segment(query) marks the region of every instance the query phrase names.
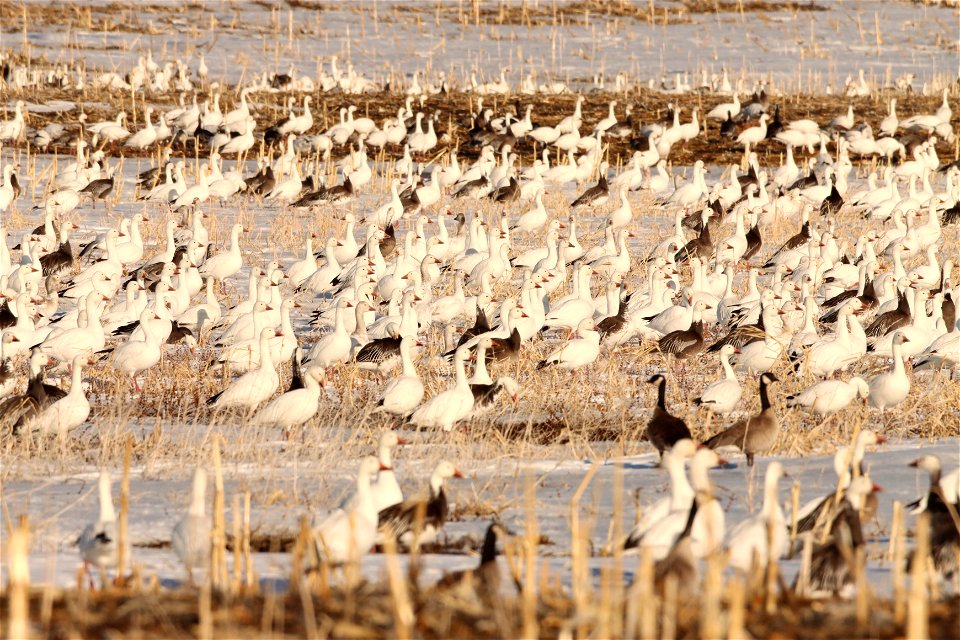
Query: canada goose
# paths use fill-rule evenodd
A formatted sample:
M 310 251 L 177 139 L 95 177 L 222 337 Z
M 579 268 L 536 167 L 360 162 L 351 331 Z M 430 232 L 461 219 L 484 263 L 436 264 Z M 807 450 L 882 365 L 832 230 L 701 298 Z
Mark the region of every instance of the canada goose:
M 767 386 L 773 382 L 778 382 L 778 378 L 769 371 L 760 376 L 759 393 L 761 409 L 758 414 L 736 423 L 727 429 L 715 435 L 704 442 L 704 446 L 714 449 L 726 446 L 735 446 L 745 453 L 748 466 L 752 466 L 755 454 L 768 451 L 774 445 L 779 434 L 779 420 L 769 401 Z
M 645 433 L 647 438 L 658 451 L 662 459 L 664 450 L 672 447 L 678 441 L 684 439 L 691 439 L 691 434 L 685 422 L 681 419 L 669 413 L 665 405 L 666 389 L 666 378 L 661 374 L 657 374 L 648 379 L 648 384 L 656 384 L 658 388 L 657 404 L 651 417 L 647 424 Z

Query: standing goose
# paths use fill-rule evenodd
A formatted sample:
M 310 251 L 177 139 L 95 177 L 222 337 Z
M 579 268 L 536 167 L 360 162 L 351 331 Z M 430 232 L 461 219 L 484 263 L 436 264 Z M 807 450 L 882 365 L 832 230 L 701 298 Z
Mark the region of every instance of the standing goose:
M 869 386 L 862 377 L 853 377 L 849 381 L 837 380 L 824 380 L 813 385 L 798 394 L 786 396 L 786 406 L 791 407 L 803 407 L 823 417 L 831 415 L 845 408 L 855 398 L 867 399 L 869 395 Z
M 736 569 L 745 572 L 750 571 L 755 558 L 759 565 L 765 567 L 771 559 L 778 559 L 783 556 L 787 549 L 787 530 L 784 514 L 778 500 L 778 484 L 780 479 L 786 475 L 780 462 L 774 461 L 767 466 L 765 478 L 763 504 L 761 512 L 742 521 L 730 532 L 727 543 L 730 553 L 729 564 Z
M 703 326 L 703 312 L 713 307 L 702 300 L 698 300 L 694 305 L 690 327 L 670 332 L 663 336 L 658 342 L 658 348 L 663 353 L 682 360 L 688 359 L 703 351 L 704 347 Z
M 118 535 L 115 509 L 112 501 L 111 478 L 109 472 L 101 471 L 98 481 L 99 499 L 99 517 L 95 522 L 88 524 L 82 532 L 77 541 L 81 556 L 87 569 L 92 565 L 98 569 L 103 582 L 106 583 L 106 569 L 117 567 L 117 558 L 118 552 L 117 541 Z
M 279 377 L 274 366 L 270 351 L 270 340 L 278 335 L 274 329 L 264 327 L 260 334 L 260 358 L 258 366 L 235 380 L 227 388 L 208 399 L 206 403 L 216 410 L 233 407 L 240 407 L 252 410 L 272 396 L 279 386 Z
M 205 512 L 205 501 L 207 478 L 204 468 L 198 467 L 193 474 L 190 510 L 175 524 L 171 536 L 171 545 L 174 551 L 186 568 L 190 583 L 194 582 L 193 568 L 206 567 L 209 560 L 212 541 L 211 535 L 212 527 L 211 518 Z
M 311 367 L 301 375 L 303 387 L 291 390 L 271 400 L 261 408 L 255 416 L 250 421 L 252 425 L 270 427 L 277 427 L 288 429 L 302 425 L 315 416 L 319 409 L 319 404 L 325 377 L 324 369 L 320 367 Z
M 608 168 L 607 162 L 602 162 L 599 168 L 599 178 L 598 183 L 588 189 L 571 203 L 570 207 L 574 210 L 583 207 L 587 207 L 594 208 L 603 206 L 609 199 L 609 188 L 606 175 Z
M 82 386 L 82 367 L 88 363 L 88 357 L 84 355 L 78 355 L 72 360 L 71 388 L 67 394 L 25 420 L 21 420 L 20 427 L 29 431 L 37 431 L 44 435 L 64 435 L 69 431 L 85 422 L 90 412 L 90 405 Z
M 454 386 L 438 394 L 417 409 L 409 418 L 409 422 L 414 425 L 425 428 L 436 427 L 441 428 L 445 431 L 450 431 L 457 422 L 467 417 L 473 408 L 474 398 L 465 371 L 465 362 L 469 354 L 469 350 L 465 348 L 458 348 L 455 354 L 454 361 L 456 373 L 456 382 Z
M 772 448 L 776 441 L 779 434 L 779 418 L 769 402 L 767 385 L 778 381 L 778 377 L 768 371 L 760 376 L 759 393 L 761 408 L 759 413 L 735 424 L 705 441 L 704 446 L 714 449 L 721 447 L 731 446 L 740 449 L 746 456 L 748 466 L 752 466 L 755 454 L 765 452 Z
M 399 332 L 399 325 L 394 322 L 387 326 L 388 337 L 375 339 L 368 342 L 357 351 L 354 359 L 361 370 L 375 371 L 381 374 L 387 373 L 393 369 L 399 364 L 401 359 L 400 346 L 402 339 Z
M 231 240 L 230 247 L 227 252 L 212 256 L 199 267 L 200 275 L 204 277 L 212 277 L 218 281 L 222 281 L 234 275 L 241 269 L 243 263 L 239 241 L 240 233 L 246 229 L 240 224 L 234 224 L 231 230 Z
M 658 451 L 662 459 L 664 450 L 672 447 L 679 441 L 693 438 L 684 420 L 669 413 L 665 405 L 666 389 L 666 378 L 661 374 L 657 374 L 648 379 L 648 384 L 657 384 L 657 404 L 650 419 L 647 424 L 645 435 L 647 439 Z
M 313 531 L 316 553 L 319 559 L 328 564 L 338 565 L 358 559 L 367 553 L 374 544 L 377 534 L 377 513 L 370 485 L 381 466 L 376 457 L 368 456 L 362 460 L 357 477 L 356 497 L 351 506 L 335 510 L 320 523 Z
M 463 474 L 449 461 L 441 461 L 435 468 L 430 478 L 428 498 L 410 499 L 381 510 L 378 518 L 381 535 L 393 537 L 401 548 L 412 549 L 434 542 L 448 515 L 449 507 L 443 483 L 449 478 L 464 478 Z
M 412 359 L 412 347 L 421 345 L 414 337 L 408 336 L 401 339 L 399 347 L 402 366 L 402 372 L 400 376 L 390 381 L 384 389 L 375 411 L 388 413 L 394 415 L 405 416 L 413 412 L 423 399 L 424 387 Z
M 698 446 L 690 439 L 681 439 L 670 450 L 665 452 L 661 460 L 661 467 L 667 470 L 670 480 L 670 495 L 665 496 L 650 506 L 643 509 L 642 515 L 624 542 L 624 550 L 636 548 L 646 532 L 658 522 L 674 511 L 684 511 L 690 509 L 694 499 L 694 491 L 687 478 L 684 468 L 684 462 L 695 454 Z
M 894 407 L 903 402 L 909 393 L 911 385 L 910 377 L 906 374 L 902 351 L 902 344 L 909 341 L 902 332 L 897 331 L 892 342 L 893 365 L 888 372 L 877 375 L 869 381 L 869 404 L 883 413 L 886 409 Z M 922 309 L 919 313 L 923 313 Z
M 736 348 L 731 343 L 721 346 L 719 357 L 723 375 L 721 379 L 708 385 L 703 391 L 700 396 L 693 401 L 695 405 L 702 406 L 715 413 L 728 414 L 734 410 L 742 396 L 742 388 L 730 363 L 730 356 L 736 352 Z
M 580 337 L 569 341 L 561 347 L 555 350 L 537 364 L 537 369 L 543 369 L 549 366 L 555 366 L 559 369 L 574 370 L 591 364 L 595 362 L 600 352 L 600 334 L 596 331 L 594 322 L 590 317 L 580 321 L 577 327 L 577 332 Z

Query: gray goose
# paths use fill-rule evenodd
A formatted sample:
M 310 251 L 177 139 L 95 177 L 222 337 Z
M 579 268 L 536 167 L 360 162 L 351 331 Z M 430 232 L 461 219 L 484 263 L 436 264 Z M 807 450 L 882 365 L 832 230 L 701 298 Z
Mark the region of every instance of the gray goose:
M 773 382 L 778 382 L 778 378 L 769 371 L 761 375 L 759 385 L 759 393 L 761 405 L 761 409 L 759 413 L 735 424 L 705 441 L 704 446 L 714 449 L 721 447 L 730 446 L 739 448 L 746 456 L 748 466 L 752 466 L 755 454 L 765 452 L 772 448 L 779 434 L 780 427 L 779 420 L 769 400 L 767 386 Z
M 657 404 L 645 430 L 646 437 L 658 451 L 662 460 L 664 450 L 671 448 L 680 440 L 693 438 L 684 420 L 669 413 L 665 405 L 666 389 L 666 378 L 661 374 L 657 374 L 648 379 L 648 384 L 655 384 L 658 388 Z

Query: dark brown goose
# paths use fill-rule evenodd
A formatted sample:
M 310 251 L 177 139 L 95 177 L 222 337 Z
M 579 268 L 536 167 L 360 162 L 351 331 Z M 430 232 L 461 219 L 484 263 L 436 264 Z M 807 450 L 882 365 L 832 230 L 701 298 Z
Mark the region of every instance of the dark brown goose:
M 437 582 L 435 587 L 438 591 L 455 592 L 459 595 L 474 596 L 487 606 L 493 606 L 501 596 L 501 572 L 497 562 L 497 536 L 506 536 L 507 532 L 502 525 L 493 521 L 486 530 L 482 547 L 479 565 L 474 568 L 451 572 L 446 574 Z
M 491 328 L 485 312 L 481 309 L 478 309 L 475 322 L 473 326 L 465 330 L 459 339 L 455 348 L 444 353 L 444 357 L 452 357 L 458 348 L 475 337 L 491 331 Z
M 887 334 L 910 324 L 912 320 L 909 303 L 906 292 L 898 290 L 897 294 L 898 298 L 898 305 L 896 309 L 884 313 L 876 317 L 872 323 L 865 329 L 865 333 L 868 339 L 873 338 L 880 338 Z
M 600 335 L 602 344 L 609 338 L 616 342 L 615 338 L 623 331 L 628 330 L 627 312 L 632 293 L 621 296 L 619 309 L 617 314 L 605 317 L 596 324 L 596 330 Z
M 857 289 L 843 292 L 829 299 L 823 303 L 822 308 L 831 308 L 832 310 L 820 317 L 820 323 L 835 323 L 839 316 L 840 309 L 846 301 L 852 298 L 857 298 L 860 304 L 860 310 L 867 310 L 876 307 L 879 302 L 872 279 L 866 271 L 866 267 L 861 267 L 862 276 Z
M 510 176 L 509 180 L 507 185 L 496 189 L 487 196 L 496 202 L 506 204 L 515 202 L 519 199 L 521 191 L 519 183 L 514 176 Z
M 945 486 L 943 481 L 941 461 L 937 456 L 928 454 L 912 462 L 910 466 L 929 472 L 929 490 L 924 496 L 907 506 L 916 514 L 927 513 L 929 517 L 930 533 L 930 553 L 937 571 L 950 581 L 957 572 L 960 555 L 960 494 L 956 481 L 950 480 L 954 487 Z
M 748 261 L 759 252 L 762 247 L 763 243 L 759 228 L 759 223 L 752 226 L 746 233 L 747 244 L 747 248 L 741 259 L 743 261 Z
M 325 190 L 319 195 L 320 201 L 330 204 L 337 203 L 344 203 L 352 200 L 355 194 L 355 189 L 349 177 L 346 177 L 343 183 Z
M 49 357 L 42 353 L 38 348 L 33 348 L 29 362 L 30 377 L 25 393 L 9 397 L 0 402 L 0 423 L 12 428 L 14 434 L 36 414 L 49 406 L 54 402 L 66 396 L 67 392 L 57 387 L 43 382 L 44 368 L 50 361 Z
M 507 393 L 514 402 L 518 399 L 519 387 L 513 378 L 506 376 L 500 376 L 492 384 L 472 384 L 470 385 L 474 398 L 474 405 L 475 409 L 487 407 L 493 404 L 501 394 Z
M 661 374 L 656 374 L 649 379 L 648 384 L 657 384 L 657 403 L 645 431 L 646 438 L 658 451 L 662 459 L 664 449 L 671 449 L 676 442 L 685 439 L 691 439 L 691 434 L 686 424 L 682 419 L 670 414 L 666 407 L 665 401 L 666 395 L 666 378 Z
M 390 333 L 388 337 L 372 340 L 362 347 L 357 353 L 355 359 L 360 369 L 370 371 L 376 371 L 381 374 L 389 372 L 400 363 L 400 347 L 401 339 L 397 325 L 393 324 L 387 328 Z
M 685 246 L 678 251 L 675 255 L 675 262 L 679 264 L 685 264 L 693 257 L 697 257 L 701 259 L 709 259 L 713 252 L 714 248 L 714 244 L 711 235 L 711 224 L 704 224 L 698 236 L 688 241 Z
M 863 497 L 871 491 L 878 491 L 882 488 L 872 484 L 867 478 L 861 476 L 852 482 L 845 495 L 841 509 L 831 524 L 832 535 L 827 542 L 814 548 L 811 559 L 809 581 L 806 587 L 814 593 L 838 594 L 854 582 L 856 552 L 863 544 L 862 525 L 859 514 Z M 793 586 L 795 590 L 798 586 L 799 575 Z
M 514 328 L 508 338 L 494 337 L 490 338 L 490 342 L 486 354 L 486 363 L 499 362 L 513 361 L 518 360 L 522 343 L 518 329 Z
M 463 474 L 449 461 L 441 461 L 434 470 L 430 478 L 428 498 L 410 499 L 383 509 L 379 514 L 379 526 L 381 538 L 392 537 L 397 543 L 398 547 L 409 550 L 435 541 L 448 516 L 449 507 L 443 483 L 449 478 L 464 478 Z
M 608 166 L 605 162 L 600 164 L 600 173 L 598 183 L 588 189 L 571 203 L 571 209 L 576 209 L 582 207 L 602 207 L 609 199 L 609 187 L 607 182 L 606 173 Z
M 722 447 L 731 446 L 739 448 L 746 456 L 748 466 L 752 466 L 755 454 L 765 452 L 772 448 L 776 441 L 779 434 L 780 426 L 778 417 L 771 405 L 768 395 L 768 385 L 779 380 L 774 374 L 767 372 L 760 376 L 759 391 L 761 409 L 759 413 L 735 424 L 705 441 L 704 446 L 714 449 Z
M 73 266 L 74 256 L 69 237 L 70 228 L 78 229 L 77 224 L 69 223 L 62 224 L 59 236 L 60 244 L 56 250 L 40 258 L 42 268 L 42 272 L 44 276 L 56 275 L 64 271 L 69 269 Z
M 694 305 L 691 326 L 685 330 L 677 330 L 664 335 L 658 342 L 658 347 L 661 352 L 672 356 L 678 359 L 685 360 L 695 356 L 704 350 L 703 323 L 702 318 L 704 310 L 712 307 L 700 299 Z
M 808 209 L 804 208 L 803 213 L 803 221 L 800 230 L 786 241 L 771 257 L 764 266 L 764 268 L 771 268 L 776 266 L 775 258 L 785 252 L 796 248 L 808 242 L 811 238 L 810 223 L 808 217 L 809 214 Z

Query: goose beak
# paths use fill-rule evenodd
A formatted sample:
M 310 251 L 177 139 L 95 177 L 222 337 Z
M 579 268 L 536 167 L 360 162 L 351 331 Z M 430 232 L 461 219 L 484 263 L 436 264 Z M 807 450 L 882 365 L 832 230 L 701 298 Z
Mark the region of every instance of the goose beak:
M 397 442 L 398 445 L 402 446 L 411 444 L 411 442 L 401 437 L 398 437 Z
M 453 477 L 458 478 L 462 478 L 466 477 L 464 475 L 459 469 L 455 469 L 454 472 Z
M 878 493 L 883 491 L 883 487 L 879 484 L 873 483 L 871 488 L 872 492 Z

